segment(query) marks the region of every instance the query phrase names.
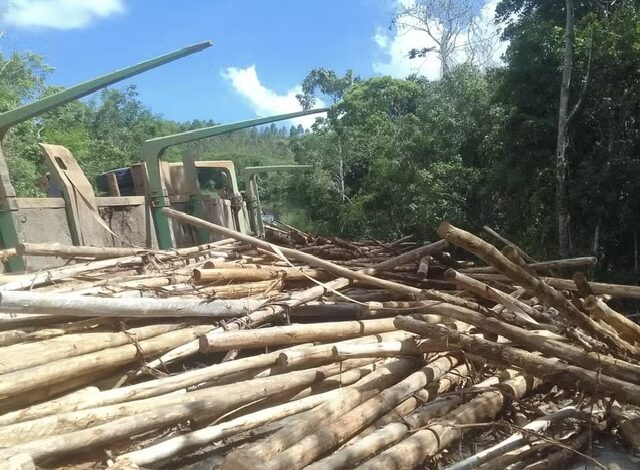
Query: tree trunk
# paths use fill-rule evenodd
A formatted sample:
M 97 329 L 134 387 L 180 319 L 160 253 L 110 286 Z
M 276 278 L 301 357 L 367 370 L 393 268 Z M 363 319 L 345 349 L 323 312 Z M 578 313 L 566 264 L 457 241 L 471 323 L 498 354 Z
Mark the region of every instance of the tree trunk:
M 570 252 L 569 229 L 569 216 L 567 204 L 566 184 L 567 174 L 567 160 L 566 153 L 569 118 L 568 109 L 573 60 L 574 26 L 574 7 L 573 0 L 566 0 L 566 24 L 564 38 L 564 57 L 563 70 L 560 91 L 560 97 L 558 119 L 558 131 L 556 153 L 556 195 L 555 200 L 558 225 L 558 249 L 561 257 L 568 257 Z

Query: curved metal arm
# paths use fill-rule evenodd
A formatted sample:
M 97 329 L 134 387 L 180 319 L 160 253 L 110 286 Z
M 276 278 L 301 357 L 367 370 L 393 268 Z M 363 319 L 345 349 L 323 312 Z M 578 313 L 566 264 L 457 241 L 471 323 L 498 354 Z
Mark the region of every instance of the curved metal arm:
M 0 141 L 10 127 L 92 93 L 100 89 L 133 76 L 210 47 L 213 43 L 207 42 L 202 42 L 122 69 L 76 85 L 49 96 L 0 114 Z M 2 245 L 6 248 L 14 247 L 19 243 L 25 241 L 18 215 L 15 190 L 11 182 L 5 158 L 0 147 L 0 236 L 2 240 Z M 22 271 L 25 267 L 22 257 L 15 256 L 9 259 L 10 271 Z
M 211 42 L 207 41 L 180 49 L 174 52 L 157 57 L 116 71 L 65 89 L 57 93 L 0 114 L 0 131 L 5 132 L 9 127 L 44 113 L 50 110 L 85 96 L 105 87 L 175 60 L 200 51 L 211 46 Z
M 217 125 L 193 130 L 178 134 L 146 140 L 142 146 L 142 159 L 146 165 L 148 177 L 150 194 L 154 212 L 158 243 L 160 249 L 171 249 L 174 245 L 173 234 L 169 220 L 160 209 L 169 206 L 168 195 L 162 183 L 159 161 L 165 151 L 170 147 L 232 132 L 238 130 L 278 121 L 319 113 L 326 112 L 328 108 L 321 108 L 278 115 L 233 123 Z M 194 215 L 200 218 L 204 215 L 204 209 L 201 200 L 195 195 L 192 199 L 192 210 Z M 186 165 L 194 165 L 193 159 L 186 159 L 182 161 Z M 185 174 L 195 174 L 195 169 L 187 170 L 185 167 Z

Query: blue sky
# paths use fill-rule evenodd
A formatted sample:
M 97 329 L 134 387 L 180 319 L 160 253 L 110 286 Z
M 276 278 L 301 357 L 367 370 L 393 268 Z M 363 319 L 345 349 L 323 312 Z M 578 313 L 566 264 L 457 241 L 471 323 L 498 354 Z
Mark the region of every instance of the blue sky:
M 206 119 L 227 122 L 298 110 L 294 96 L 297 87 L 310 69 L 321 66 L 342 72 L 348 68 L 363 76 L 382 74 L 404 76 L 413 71 L 420 71 L 428 76 L 436 73 L 439 66 L 435 57 L 423 63 L 409 62 L 405 56 L 412 43 L 427 41 L 414 34 L 402 34 L 388 29 L 397 0 L 41 0 L 4 0 L 3 37 L 0 46 L 3 53 L 29 50 L 42 55 L 55 70 L 50 79 L 51 84 L 68 86 L 84 80 L 197 42 L 212 40 L 214 47 L 133 78 L 127 82 L 136 84 L 144 102 L 156 112 L 174 120 Z

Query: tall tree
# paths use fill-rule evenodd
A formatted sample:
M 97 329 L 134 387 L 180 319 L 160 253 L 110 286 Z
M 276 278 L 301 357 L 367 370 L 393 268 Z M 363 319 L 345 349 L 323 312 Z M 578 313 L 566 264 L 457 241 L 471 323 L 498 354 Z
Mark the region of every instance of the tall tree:
M 361 81 L 360 76 L 355 76 L 351 70 L 347 70 L 344 76 L 340 77 L 333 71 L 323 68 L 318 68 L 310 71 L 301 84 L 302 93 L 295 95 L 303 108 L 304 109 L 311 109 L 316 104 L 318 97 L 324 102 L 332 106 L 338 103 L 349 89 Z M 344 128 L 338 125 L 333 127 L 335 132 L 335 140 L 337 159 L 337 171 L 334 180 L 334 185 L 336 190 L 341 196 L 344 203 L 348 200 L 345 182 L 345 161 L 344 134 Z M 335 121 L 335 115 L 331 111 L 328 118 Z
M 455 62 L 455 51 L 463 46 L 462 44 L 464 37 L 477 14 L 477 3 L 473 0 L 418 0 L 408 3 L 400 2 L 394 21 L 397 27 L 407 30 L 423 31 L 434 42 L 435 46 L 415 48 L 409 51 L 410 58 L 423 57 L 434 50 L 437 54 L 441 65 L 441 76 L 445 76 Z

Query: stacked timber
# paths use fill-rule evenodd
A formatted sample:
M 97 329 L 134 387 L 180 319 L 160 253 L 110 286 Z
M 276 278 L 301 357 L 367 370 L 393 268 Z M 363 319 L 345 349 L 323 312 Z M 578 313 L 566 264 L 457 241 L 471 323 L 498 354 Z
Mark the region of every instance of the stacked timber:
M 0 279 L 0 469 L 59 468 L 190 468 L 195 462 L 203 468 L 241 469 L 442 468 L 456 469 L 563 468 L 575 460 L 603 467 L 591 453 L 596 439 L 617 439 L 620 451 L 640 451 L 640 326 L 614 309 L 618 298 L 640 298 L 640 287 L 589 282 L 586 276 L 595 263 L 593 257 L 539 262 L 491 230 L 504 249 L 446 223 L 439 228 L 440 240 L 420 245 L 409 237 L 390 243 L 315 237 L 289 227 L 269 228 L 269 241 L 250 237 L 166 208 L 166 216 L 228 238 L 202 246 L 166 251 L 24 244 L 16 248 L 16 255 L 55 256 L 69 260 L 65 266 L 28 274 L 6 275 Z

